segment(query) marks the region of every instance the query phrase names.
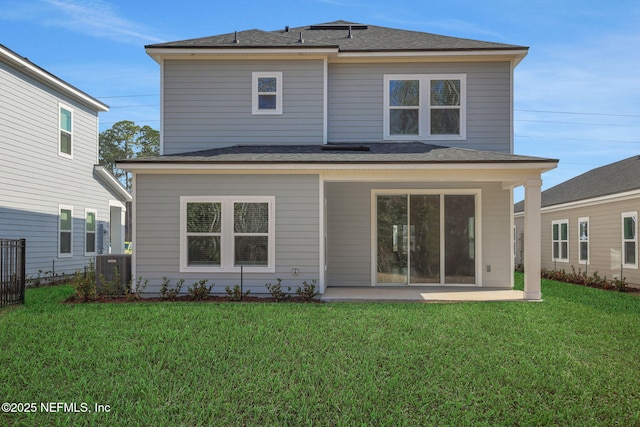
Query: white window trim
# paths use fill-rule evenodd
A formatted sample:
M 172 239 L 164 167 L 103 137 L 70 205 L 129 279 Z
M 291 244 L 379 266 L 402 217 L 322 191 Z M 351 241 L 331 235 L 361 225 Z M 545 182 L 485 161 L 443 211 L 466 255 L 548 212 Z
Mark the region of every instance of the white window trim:
M 246 265 L 243 269 L 245 273 L 275 273 L 275 196 L 180 196 L 180 272 L 198 272 L 202 273 L 227 272 L 240 273 L 241 269 L 239 266 L 234 266 L 235 243 L 234 222 L 234 203 L 268 203 L 269 220 L 268 225 L 268 257 L 267 266 L 254 266 Z M 221 261 L 220 266 L 188 266 L 188 251 L 186 225 L 187 202 L 221 203 L 222 212 L 220 237 L 221 241 Z
M 69 258 L 73 256 L 73 239 L 74 235 L 73 234 L 73 224 L 74 220 L 73 213 L 73 206 L 67 205 L 59 205 L 58 210 L 58 228 L 57 249 L 59 258 Z M 60 252 L 61 234 L 63 231 L 61 228 L 61 217 L 60 215 L 62 210 L 69 210 L 71 213 L 71 230 L 64 230 L 64 232 L 70 232 L 71 236 L 70 241 L 70 253 L 64 253 Z
M 556 220 L 552 221 L 551 235 L 551 249 L 552 261 L 556 262 L 560 262 L 569 263 L 570 254 L 570 240 L 569 223 L 568 219 L 563 219 L 561 220 Z M 557 241 L 559 245 L 559 253 L 560 257 L 556 258 L 554 257 L 553 248 L 554 241 L 553 236 L 553 226 L 557 224 L 559 227 L 558 239 Z M 566 223 L 567 233 L 567 237 L 566 241 L 567 247 L 567 254 L 566 258 L 561 258 L 562 252 L 562 242 L 566 242 L 561 237 L 561 225 Z
M 391 74 L 384 75 L 383 98 L 383 140 L 466 140 L 466 112 L 467 108 L 466 101 L 466 74 Z M 420 85 L 419 110 L 419 135 L 390 135 L 390 128 L 389 84 L 389 83 L 392 80 L 418 80 Z M 431 120 L 430 89 L 432 80 L 460 80 L 460 134 L 456 135 L 432 135 L 430 130 Z
M 589 217 L 579 217 L 578 220 L 578 225 L 577 229 L 578 233 L 578 239 L 577 237 L 578 243 L 577 251 L 578 257 L 578 264 L 590 265 L 590 257 L 591 253 L 590 248 L 590 239 L 591 231 Z M 580 233 L 580 226 L 582 222 L 587 222 L 587 233 L 586 240 L 582 240 Z M 587 259 L 585 260 L 581 259 L 581 253 L 582 255 L 581 246 L 582 242 L 587 244 Z
M 74 147 L 74 119 L 75 113 L 72 107 L 66 104 L 59 102 L 58 105 L 57 136 L 58 146 L 57 148 L 59 156 L 70 159 L 73 159 Z M 61 128 L 61 111 L 63 108 L 71 113 L 71 123 L 70 142 L 70 154 L 65 153 L 61 151 L 61 132 L 68 132 Z
M 98 218 L 96 209 L 85 208 L 84 221 L 85 219 L 84 225 L 85 223 L 84 232 L 84 252 L 85 256 L 97 255 L 97 239 L 98 235 L 97 232 Z M 86 249 L 87 247 L 87 236 L 90 232 L 87 229 L 87 217 L 88 213 L 94 213 L 95 229 L 92 233 L 94 234 L 94 251 L 88 253 Z
M 621 261 L 623 268 L 638 269 L 638 225 L 637 220 L 638 218 L 637 211 L 630 212 L 623 212 L 621 215 Z M 634 239 L 625 239 L 624 234 L 624 218 L 631 217 L 635 219 Z M 635 263 L 629 264 L 625 262 L 625 243 L 634 241 L 635 245 Z
M 252 72 L 252 115 L 283 115 L 283 72 Z M 259 109 L 259 95 L 262 94 L 258 92 L 258 79 L 267 77 L 270 78 L 276 78 L 276 109 Z

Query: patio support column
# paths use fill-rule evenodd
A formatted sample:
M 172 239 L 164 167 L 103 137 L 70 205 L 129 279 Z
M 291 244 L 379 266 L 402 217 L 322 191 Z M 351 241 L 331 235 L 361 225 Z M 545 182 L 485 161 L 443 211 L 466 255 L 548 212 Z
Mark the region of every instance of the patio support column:
M 542 181 L 539 179 L 526 180 L 525 186 L 524 215 L 524 234 L 526 237 L 524 251 L 524 298 L 527 300 L 541 300 L 541 276 L 540 272 L 541 268 L 541 191 Z

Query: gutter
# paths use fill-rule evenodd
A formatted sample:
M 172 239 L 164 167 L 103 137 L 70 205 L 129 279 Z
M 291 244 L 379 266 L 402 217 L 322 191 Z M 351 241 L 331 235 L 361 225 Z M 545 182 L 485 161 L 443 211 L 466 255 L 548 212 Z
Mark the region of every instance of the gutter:
M 94 165 L 94 171 L 107 186 L 114 191 L 120 196 L 123 201 L 128 202 L 132 202 L 133 198 L 131 194 L 104 166 L 98 165 Z

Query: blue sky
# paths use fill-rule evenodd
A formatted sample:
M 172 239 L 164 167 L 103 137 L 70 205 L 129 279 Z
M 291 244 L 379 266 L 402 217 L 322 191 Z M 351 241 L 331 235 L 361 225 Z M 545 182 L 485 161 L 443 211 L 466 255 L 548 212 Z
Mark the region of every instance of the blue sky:
M 144 51 L 145 44 L 207 36 L 254 28 L 269 30 L 331 21 L 341 19 L 369 24 L 505 43 L 530 46 L 529 54 L 515 70 L 515 153 L 520 154 L 559 158 L 559 169 L 544 174 L 545 189 L 593 168 L 640 153 L 640 3 L 636 0 L 617 0 L 609 2 L 598 0 L 471 0 L 442 2 L 430 1 L 333 0 L 263 1 L 236 0 L 232 2 L 211 1 L 123 0 L 0 0 L 0 42 L 45 69 L 109 105 L 112 111 L 100 115 L 101 131 L 120 120 L 132 120 L 141 125 L 159 126 L 159 67 Z M 515 199 L 522 198 L 518 189 Z

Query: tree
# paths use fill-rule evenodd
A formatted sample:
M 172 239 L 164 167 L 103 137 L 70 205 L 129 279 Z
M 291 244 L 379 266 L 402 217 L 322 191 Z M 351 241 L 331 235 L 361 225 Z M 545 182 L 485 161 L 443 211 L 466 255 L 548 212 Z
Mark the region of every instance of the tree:
M 131 190 L 131 181 L 127 172 L 117 168 L 116 163 L 117 160 L 131 159 L 138 157 L 159 155 L 159 131 L 156 130 L 146 125 L 141 127 L 137 125 L 133 122 L 124 120 L 116 123 L 110 128 L 99 134 L 99 164 L 104 166 L 129 190 Z

